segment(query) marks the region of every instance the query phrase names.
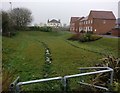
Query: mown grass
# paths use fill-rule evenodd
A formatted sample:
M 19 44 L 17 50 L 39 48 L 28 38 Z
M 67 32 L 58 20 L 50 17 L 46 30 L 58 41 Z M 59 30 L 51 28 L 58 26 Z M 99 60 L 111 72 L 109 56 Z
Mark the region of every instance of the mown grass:
M 69 41 L 69 42 L 78 47 L 82 49 L 86 49 L 86 50 L 100 53 L 104 55 L 112 55 L 116 57 L 120 57 L 119 54 L 120 51 L 118 47 L 119 43 L 118 43 L 120 39 L 120 38 L 116 39 L 118 38 L 107 38 L 103 37 L 102 39 L 91 42 L 83 42 L 85 43 L 79 42 L 79 43 L 76 41 Z
M 79 72 L 78 68 L 80 67 L 93 66 L 97 63 L 99 63 L 101 58 L 105 56 L 99 53 L 109 54 L 113 54 L 114 56 L 118 56 L 118 51 L 117 53 L 118 47 L 118 39 L 104 38 L 101 39 L 93 42 L 82 43 L 74 41 L 67 41 L 67 40 L 71 35 L 71 33 L 65 32 L 51 32 L 23 31 L 24 32 L 19 32 L 16 36 L 11 38 L 3 37 L 3 82 L 6 80 L 10 81 L 6 83 L 3 83 L 3 88 L 7 90 L 9 83 L 13 81 L 17 76 L 20 76 L 20 81 L 25 81 L 43 78 L 44 73 L 43 69 L 44 69 L 45 62 L 45 58 L 44 54 L 45 50 L 44 47 L 41 42 L 42 42 L 46 43 L 50 50 L 52 55 L 52 62 L 50 66 L 50 72 L 48 76 L 49 77 L 61 76 L 80 73 Z M 23 90 L 59 90 L 60 85 L 58 87 L 57 82 L 53 83 L 49 83 L 49 87 L 48 84 L 43 83 L 41 84 L 35 84 L 35 86 L 32 85 L 23 87 Z M 76 81 L 74 85 L 74 83 L 72 83 L 72 87 L 75 88 L 76 83 Z M 73 45 L 69 44 L 72 43 Z M 11 76 L 11 78 L 8 77 Z

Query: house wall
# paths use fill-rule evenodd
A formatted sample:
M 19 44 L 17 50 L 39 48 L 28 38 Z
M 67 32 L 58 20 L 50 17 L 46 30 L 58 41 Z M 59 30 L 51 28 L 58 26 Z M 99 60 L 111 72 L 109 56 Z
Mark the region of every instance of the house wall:
M 111 34 L 111 35 L 120 37 L 120 29 L 112 29 Z
M 70 30 L 71 32 L 75 32 L 75 23 L 73 22 L 71 23 L 70 24 Z
M 62 25 L 59 23 L 50 23 L 52 22 L 48 23 L 48 26 L 53 27 L 60 27 Z
M 111 20 L 113 19 L 105 19 L 95 18 L 97 19 L 93 18 L 93 17 L 91 13 L 90 12 L 89 16 L 83 19 L 75 21 L 75 22 L 70 24 L 70 31 L 77 32 L 81 32 L 82 30 L 87 32 L 90 31 L 96 34 L 105 34 L 110 31 L 115 27 L 115 24 L 116 20 L 115 19 Z
M 88 17 L 88 19 L 83 21 L 82 20 L 82 24 L 80 21 L 79 26 L 79 30 L 82 28 L 82 30 L 88 32 L 89 31 L 93 31 L 93 33 L 98 34 L 105 34 L 110 31 L 115 27 L 115 20 L 111 20 L 97 19 L 93 19 L 92 17 Z M 80 32 L 81 31 L 79 31 L 79 32 Z
M 93 19 L 93 33 L 98 34 L 105 34 L 110 31 L 115 27 L 115 20 L 111 20 L 97 19 Z
M 82 30 L 88 32 L 89 31 L 93 31 L 93 19 L 91 18 L 86 19 L 88 20 L 80 21 L 79 24 L 79 32 Z
M 79 30 L 79 21 L 81 20 L 77 20 L 75 23 L 75 32 L 77 32 L 78 34 Z

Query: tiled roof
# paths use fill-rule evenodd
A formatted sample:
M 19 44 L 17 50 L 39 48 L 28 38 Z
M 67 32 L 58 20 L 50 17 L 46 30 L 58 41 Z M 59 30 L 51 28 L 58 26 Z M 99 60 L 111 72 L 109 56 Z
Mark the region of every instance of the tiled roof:
M 80 20 L 79 21 L 84 19 L 86 17 L 80 17 L 76 20 Z
M 85 16 L 82 20 L 81 18 L 81 21 L 84 21 L 88 19 L 88 15 L 86 18 Z
M 90 16 L 91 14 L 93 18 L 106 19 L 116 19 L 112 11 L 92 11 L 94 10 L 90 11 Z
M 50 23 L 59 23 L 61 22 L 54 19 L 53 19 L 48 22 Z
M 71 17 L 70 23 L 72 23 L 78 20 L 78 18 L 81 18 L 79 17 Z

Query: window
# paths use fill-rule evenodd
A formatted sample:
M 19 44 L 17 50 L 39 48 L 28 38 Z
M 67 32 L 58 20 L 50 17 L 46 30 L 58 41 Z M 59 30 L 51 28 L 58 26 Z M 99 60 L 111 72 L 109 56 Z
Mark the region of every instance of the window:
M 92 31 L 92 25 L 90 28 L 90 31 Z
M 84 23 L 85 25 L 85 20 Z
M 89 26 L 88 27 L 88 31 L 90 31 Z
M 92 19 L 91 21 L 91 25 L 93 23 Z
M 89 21 L 88 19 L 88 23 L 89 25 Z
M 87 27 L 85 27 L 85 31 L 87 31 Z
M 89 19 L 88 24 L 90 24 L 90 20 Z
M 88 31 L 90 31 L 89 26 L 88 27 Z

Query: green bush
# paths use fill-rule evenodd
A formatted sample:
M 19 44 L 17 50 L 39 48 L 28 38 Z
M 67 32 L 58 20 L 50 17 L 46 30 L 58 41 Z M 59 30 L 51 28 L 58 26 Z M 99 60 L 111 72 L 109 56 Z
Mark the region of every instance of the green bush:
M 79 40 L 79 41 L 84 42 L 90 41 L 91 35 L 92 34 L 83 33 L 85 34 L 82 34 Z
M 102 37 L 95 35 L 94 35 L 90 33 L 85 33 L 81 35 L 79 41 L 82 42 L 88 42 L 97 40 L 101 38 L 102 38 Z
M 67 39 L 70 40 L 76 40 L 74 41 L 78 40 L 79 42 L 80 38 L 80 34 L 75 34 L 71 37 Z
M 94 35 L 90 33 L 77 33 L 79 34 L 74 34 L 73 36 L 68 39 L 69 40 L 73 40 L 83 42 L 88 42 L 97 40 L 101 38 L 100 36 Z
M 52 28 L 50 27 L 41 27 L 41 31 L 46 32 L 51 32 L 52 30 Z
M 113 81 L 114 79 L 113 84 L 113 89 L 116 93 L 120 93 L 120 58 L 117 58 L 111 55 L 109 55 L 106 57 L 101 59 L 103 62 L 99 64 L 96 64 L 96 66 L 105 67 L 109 67 L 113 69 L 114 71 L 114 76 L 112 77 L 114 77 Z M 108 84 L 108 78 L 110 78 L 110 76 L 111 75 L 107 74 L 101 73 L 103 74 L 98 74 L 94 79 L 92 82 L 94 82 L 92 83 L 96 85 L 97 84 L 98 85 L 103 84 L 101 85 L 105 84 L 104 85 Z
M 40 31 L 47 32 L 51 32 L 52 30 L 52 28 L 50 27 L 41 27 L 35 26 L 31 26 L 31 28 L 30 26 L 28 30 L 35 31 Z

